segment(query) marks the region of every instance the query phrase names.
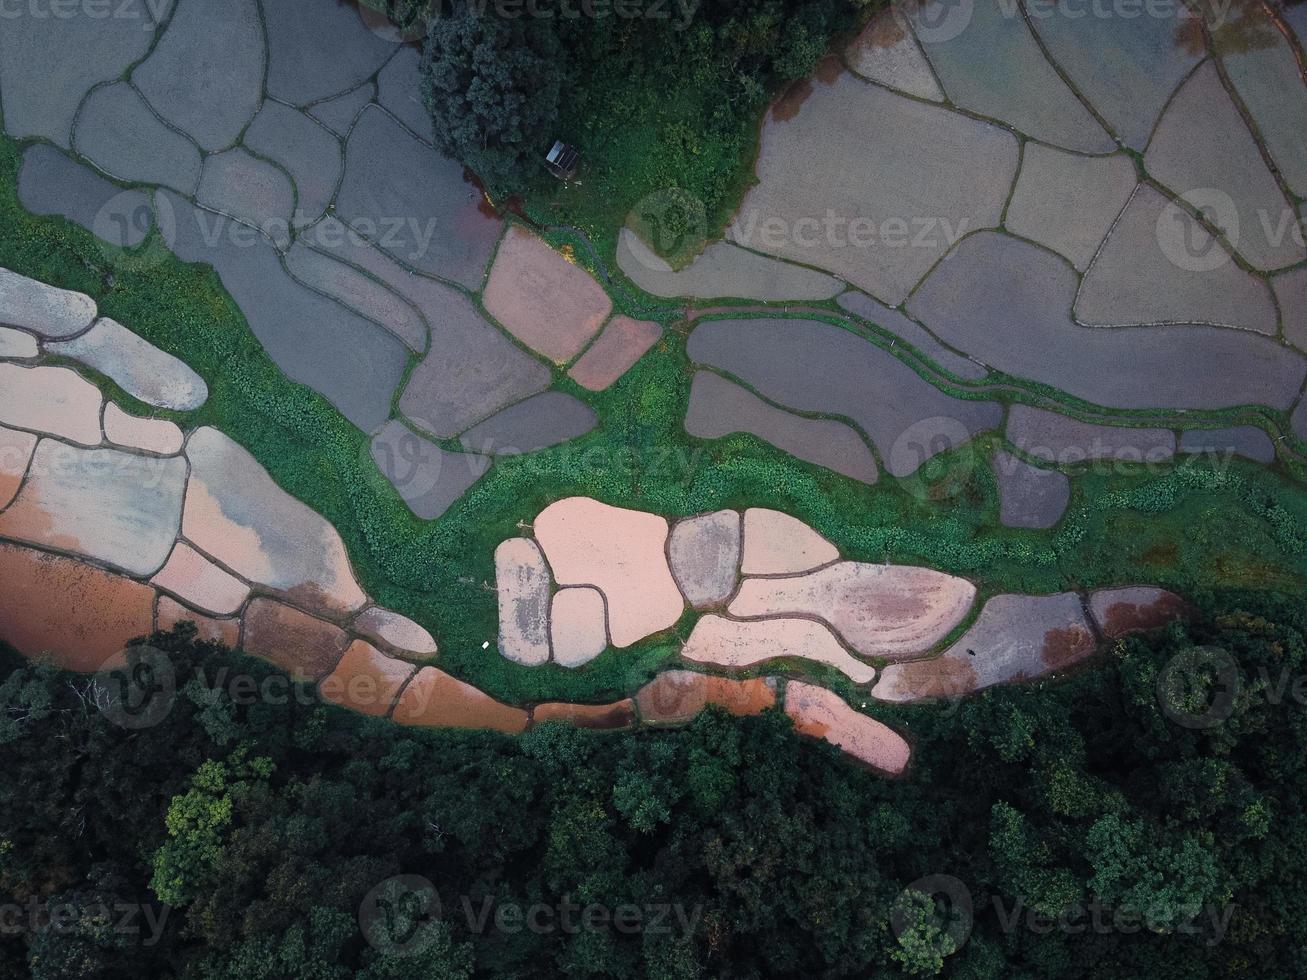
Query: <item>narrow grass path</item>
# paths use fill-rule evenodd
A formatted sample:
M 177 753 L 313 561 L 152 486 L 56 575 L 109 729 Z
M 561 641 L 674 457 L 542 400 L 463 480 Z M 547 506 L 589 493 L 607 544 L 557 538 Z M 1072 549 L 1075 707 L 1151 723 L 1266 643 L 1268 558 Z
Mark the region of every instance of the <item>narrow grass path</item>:
M 609 650 L 582 672 L 522 668 L 497 656 L 493 548 L 556 498 L 580 494 L 673 517 L 723 507 L 766 506 L 788 511 L 813 526 L 853 559 L 924 564 L 978 580 L 987 594 L 1003 591 L 1048 592 L 1130 582 L 1154 582 L 1184 593 L 1229 584 L 1301 594 L 1307 577 L 1302 528 L 1307 527 L 1307 493 L 1283 471 L 1235 461 L 1226 469 L 1208 460 L 1076 474 L 1069 513 L 1053 531 L 1019 531 L 998 526 L 996 484 L 986 461 L 997 440 L 990 436 L 932 461 L 910 486 L 887 477 L 872 488 L 798 461 L 750 436 L 736 436 L 708 443 L 688 437 L 682 426 L 692 370 L 676 329 L 609 391 L 593 395 L 564 380 L 557 386 L 589 402 L 602 425 L 585 438 L 526 456 L 502 460 L 438 521 L 416 520 L 369 459 L 367 438 L 318 395 L 288 380 L 268 358 L 211 269 L 159 255 L 155 238 L 126 256 L 106 249 L 88 232 L 62 219 L 29 215 L 17 203 L 15 185 L 20 146 L 5 138 L 0 141 L 0 266 L 94 296 L 104 312 L 193 366 L 210 385 L 211 399 L 199 412 L 169 416 L 186 426 L 213 424 L 249 448 L 280 484 L 339 528 L 361 583 L 380 602 L 431 628 L 441 645 L 440 665 L 503 700 L 606 700 L 632 692 L 674 656 L 693 622 L 692 614 L 670 631 L 620 653 Z M 618 309 L 673 325 L 683 312 L 612 285 Z M 1015 381 L 965 394 L 1018 398 Z M 826 318 L 853 322 L 833 308 Z M 917 370 L 938 384 L 926 364 Z

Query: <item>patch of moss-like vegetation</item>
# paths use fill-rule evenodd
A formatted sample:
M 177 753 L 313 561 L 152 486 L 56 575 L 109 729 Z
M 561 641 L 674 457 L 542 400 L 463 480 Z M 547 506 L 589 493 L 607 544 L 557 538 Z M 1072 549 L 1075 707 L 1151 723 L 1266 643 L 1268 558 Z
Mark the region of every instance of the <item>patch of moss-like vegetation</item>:
M 438 5 L 368 0 L 409 24 L 409 36 L 423 35 L 423 74 L 427 108 L 433 114 L 436 148 L 471 167 L 496 199 L 520 195 L 526 213 L 543 224 L 577 224 L 608 248 L 633 207 L 652 198 L 660 220 L 684 223 L 684 227 L 642 228 L 652 245 L 677 251 L 725 224 L 750 180 L 760 117 L 770 99 L 786 85 L 811 75 L 835 35 L 851 30 L 872 4 L 864 0 L 769 0 L 759 4 L 725 0 L 625 0 L 611 5 L 542 0 L 525 10 L 505 0 L 456 0 Z M 557 138 L 576 147 L 583 162 L 576 181 L 563 188 L 545 169 L 542 159 Z
M 617 385 L 591 394 L 561 377 L 556 384 L 594 407 L 601 425 L 586 437 L 539 452 L 500 460 L 440 519 L 426 523 L 413 516 L 370 459 L 367 438 L 320 396 L 288 379 L 269 359 L 212 270 L 160 253 L 157 237 L 144 242 L 134 255 L 154 254 L 154 261 L 134 263 L 69 221 L 27 214 L 15 199 L 17 145 L 0 138 L 0 266 L 94 296 L 103 312 L 190 364 L 209 383 L 210 399 L 198 412 L 171 416 L 186 426 L 214 425 L 248 448 L 280 484 L 339 528 L 362 586 L 380 603 L 411 616 L 432 630 L 440 643 L 439 665 L 501 699 L 517 703 L 555 699 L 601 702 L 630 693 L 672 659 L 695 619 L 689 613 L 676 628 L 622 651 L 610 650 L 582 670 L 521 667 L 497 655 L 493 549 L 551 502 L 576 493 L 673 517 L 725 507 L 767 506 L 793 513 L 825 535 L 850 559 L 922 564 L 970 577 L 986 591 L 1047 592 L 1122 583 L 1157 583 L 1187 594 L 1223 585 L 1301 594 L 1307 581 L 1307 492 L 1282 472 L 1237 460 L 1196 457 L 1157 467 L 1121 465 L 1073 473 L 1071 508 L 1057 527 L 1045 532 L 1000 527 L 996 485 L 987 460 L 998 438 L 989 435 L 931 461 L 906 482 L 884 476 L 872 487 L 804 463 L 746 434 L 708 442 L 689 437 L 682 428 L 691 373 L 676 310 L 624 292 L 614 295 L 619 310 L 640 302 L 674 328 Z

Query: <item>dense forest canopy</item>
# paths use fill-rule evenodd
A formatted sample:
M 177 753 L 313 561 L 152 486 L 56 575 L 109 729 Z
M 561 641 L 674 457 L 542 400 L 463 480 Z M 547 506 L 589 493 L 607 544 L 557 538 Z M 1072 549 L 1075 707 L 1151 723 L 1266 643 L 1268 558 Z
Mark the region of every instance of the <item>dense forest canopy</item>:
M 693 194 L 714 222 L 728 212 L 755 142 L 758 116 L 780 85 L 811 75 L 826 50 L 832 33 L 853 27 L 863 4 L 856 0 L 465 0 L 448 0 L 420 15 L 406 14 L 413 25 L 427 18 L 423 64 L 425 94 L 437 148 L 471 167 L 495 196 L 522 192 L 533 186 L 552 193 L 541 160 L 555 138 L 579 147 L 591 186 L 587 201 L 605 199 L 621 213 L 646 194 L 677 187 Z
M 0 717 L 8 777 L 0 785 L 0 972 L 7 976 L 261 978 L 535 976 L 878 976 L 1166 978 L 1303 975 L 1307 765 L 1303 757 L 1307 618 L 1299 605 L 1258 595 L 1209 597 L 1193 623 L 1119 642 L 1099 664 L 1061 685 L 996 689 L 958 703 L 899 710 L 893 720 L 914 738 L 916 757 L 908 778 L 893 782 L 853 767 L 831 747 L 797 738 L 782 714 L 739 720 L 709 712 L 684 730 L 609 736 L 547 725 L 525 736 L 411 730 L 353 715 L 303 696 L 241 697 L 279 673 L 176 632 L 152 638 L 179 679 L 170 710 L 153 726 L 124 726 L 99 708 L 91 680 L 5 658 Z

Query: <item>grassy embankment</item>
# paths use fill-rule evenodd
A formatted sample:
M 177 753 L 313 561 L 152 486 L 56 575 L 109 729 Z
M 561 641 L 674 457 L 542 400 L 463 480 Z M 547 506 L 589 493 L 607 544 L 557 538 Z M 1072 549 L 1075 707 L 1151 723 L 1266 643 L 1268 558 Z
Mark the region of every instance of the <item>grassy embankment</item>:
M 1068 516 L 1051 532 L 1019 531 L 998 526 L 995 482 L 986 462 L 992 437 L 930 463 L 924 480 L 907 487 L 887 477 L 871 488 L 804 463 L 746 435 L 708 443 L 688 437 L 681 426 L 691 373 L 681 331 L 672 329 L 652 354 L 609 391 L 591 395 L 561 376 L 557 385 L 592 404 L 603 424 L 583 439 L 524 457 L 503 460 L 440 520 L 416 520 L 370 462 L 366 438 L 319 395 L 288 380 L 263 351 L 212 270 L 172 258 L 134 270 L 129 257 L 107 255 L 91 234 L 63 219 L 28 215 L 16 202 L 17 145 L 0 138 L 0 266 L 94 295 L 103 312 L 189 362 L 209 383 L 212 397 L 201 410 L 174 418 L 188 426 L 214 424 L 251 450 L 284 488 L 326 516 L 341 532 L 362 584 L 380 601 L 432 627 L 442 645 L 441 665 L 506 700 L 610 698 L 633 689 L 674 653 L 690 623 L 624 651 L 609 651 L 583 671 L 520 668 L 481 647 L 496 631 L 492 555 L 495 545 L 553 500 L 576 493 L 673 516 L 728 506 L 768 505 L 793 513 L 816 527 L 853 559 L 924 563 L 976 579 L 985 591 L 1045 591 L 1123 582 L 1160 582 L 1188 592 L 1220 585 L 1302 592 L 1307 574 L 1302 528 L 1307 527 L 1307 492 L 1284 473 L 1236 461 L 1225 471 L 1209 462 L 1076 475 Z

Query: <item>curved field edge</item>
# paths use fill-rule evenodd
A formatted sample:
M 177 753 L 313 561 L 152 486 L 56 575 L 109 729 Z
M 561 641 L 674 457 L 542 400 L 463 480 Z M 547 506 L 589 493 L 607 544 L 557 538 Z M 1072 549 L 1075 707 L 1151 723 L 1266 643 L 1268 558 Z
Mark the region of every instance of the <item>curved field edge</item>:
M 252 703 L 223 678 L 286 679 L 267 663 L 247 662 L 174 634 L 157 638 L 180 676 L 193 679 L 158 726 L 129 732 L 78 700 L 86 679 L 29 665 L 0 646 L 16 720 L 4 731 L 10 770 L 4 811 L 10 888 L 58 902 L 83 881 L 112 901 L 158 904 L 155 879 L 180 891 L 162 942 L 93 944 L 74 932 L 6 944 L 8 975 L 22 975 L 28 949 L 44 963 L 91 962 L 124 975 L 265 976 L 279 948 L 316 976 L 539 975 L 539 964 L 594 955 L 583 930 L 524 930 L 518 943 L 462 914 L 453 895 L 524 905 L 577 897 L 610 907 L 650 896 L 691 909 L 706 927 L 647 941 L 648 931 L 613 931 L 613 976 L 765 975 L 783 954 L 789 975 L 917 976 L 901 969 L 903 950 L 889 924 L 905 885 L 941 868 L 976 895 L 974 931 L 944 969 L 969 977 L 1082 976 L 1087 962 L 1102 976 L 1241 976 L 1255 960 L 1269 976 L 1293 976 L 1305 929 L 1297 912 L 1304 781 L 1300 705 L 1290 697 L 1235 698 L 1230 719 L 1214 727 L 1177 726 L 1157 691 L 1170 663 L 1194 645 L 1229 650 L 1245 678 L 1299 676 L 1307 659 L 1303 605 L 1264 595 L 1222 595 L 1189 625 L 1121 642 L 1103 667 L 1060 685 L 986 691 L 951 708 L 893 709 L 894 724 L 910 730 L 915 755 L 910 779 L 888 780 L 847 764 L 832 746 L 797 737 L 781 712 L 734 720 L 711 709 L 678 732 L 589 733 L 553 723 L 514 738 L 487 732 L 410 729 L 289 696 Z M 466 950 L 466 970 L 419 970 L 411 955 L 374 970 L 378 952 L 362 941 L 305 944 L 314 922 L 340 922 L 339 935 L 353 936 L 364 891 L 401 872 L 438 882 L 452 941 Z M 1013 927 L 1012 908 L 1052 922 L 1068 903 L 1127 912 L 1126 929 Z M 198 831 L 168 813 L 223 812 L 231 814 Z M 1139 907 L 1171 918 L 1139 930 Z M 1220 922 L 1189 918 L 1204 907 L 1224 914 Z M 275 901 L 282 916 L 248 914 Z
M 910 486 L 886 476 L 873 488 L 801 462 L 748 435 L 707 442 L 689 437 L 682 427 L 692 369 L 676 329 L 609 391 L 592 395 L 564 379 L 558 385 L 592 405 L 603 423 L 587 437 L 526 456 L 503 459 L 440 519 L 428 523 L 415 518 L 371 462 L 367 438 L 319 395 L 287 379 L 268 358 L 210 267 L 184 263 L 169 254 L 145 270 L 114 258 L 90 233 L 63 219 L 29 215 L 18 205 L 15 188 L 18 146 L 0 138 L 0 266 L 94 296 L 104 312 L 190 364 L 210 384 L 210 401 L 198 411 L 173 417 L 187 426 L 214 425 L 248 448 L 283 488 L 331 520 L 344 539 L 360 583 L 378 602 L 412 617 L 433 631 L 441 645 L 440 666 L 505 701 L 601 701 L 631 693 L 676 655 L 696 616 L 689 612 L 675 628 L 623 651 L 610 650 L 581 671 L 521 667 L 497 655 L 493 550 L 552 501 L 577 493 L 671 517 L 724 507 L 769 506 L 792 513 L 822 532 L 850 559 L 922 564 L 974 578 L 985 591 L 1047 592 L 1130 582 L 1156 583 L 1186 593 L 1219 586 L 1269 589 L 1292 594 L 1307 592 L 1307 492 L 1279 471 L 1243 462 L 1192 459 L 1149 469 L 1124 465 L 1073 474 L 1073 496 L 1066 517 L 1051 531 L 1012 530 L 998 525 L 996 485 L 987 462 L 996 434 L 929 462 Z

